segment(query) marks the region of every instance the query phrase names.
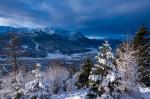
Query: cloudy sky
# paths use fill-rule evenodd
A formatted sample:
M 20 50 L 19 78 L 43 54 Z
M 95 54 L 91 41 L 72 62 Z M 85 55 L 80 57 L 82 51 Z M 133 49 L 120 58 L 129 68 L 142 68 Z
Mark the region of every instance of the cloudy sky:
M 90 34 L 94 35 L 99 34 L 105 35 L 106 34 L 122 34 L 127 32 L 131 32 L 132 33 L 136 31 L 139 26 L 143 24 L 147 26 L 148 27 L 150 27 L 150 0 L 0 0 L 0 25 L 6 25 L 18 27 L 22 26 L 31 27 L 45 27 L 45 26 L 61 28 L 70 30 L 81 31 Z

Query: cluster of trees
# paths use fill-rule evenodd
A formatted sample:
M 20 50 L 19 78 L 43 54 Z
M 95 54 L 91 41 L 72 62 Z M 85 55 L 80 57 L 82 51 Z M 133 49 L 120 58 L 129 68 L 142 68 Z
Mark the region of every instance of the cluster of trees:
M 112 99 L 118 99 L 122 94 L 126 93 L 134 95 L 136 97 L 140 97 L 138 86 L 141 85 L 150 86 L 150 37 L 149 39 L 150 34 L 145 27 L 142 26 L 138 31 L 135 36 L 133 40 L 125 42 L 124 42 L 117 48 L 115 56 L 111 51 L 111 48 L 108 42 L 103 43 L 103 45 L 99 47 L 99 51 L 96 57 L 96 61 L 93 65 L 89 60 L 89 59 L 86 61 L 78 75 L 77 85 L 79 89 L 82 88 L 89 88 L 89 91 L 88 96 L 93 98 Z
M 55 64 L 49 69 L 44 73 L 40 71 L 41 64 L 37 64 L 35 70 L 31 71 L 35 76 L 29 76 L 33 79 L 26 80 L 30 78 L 23 79 L 24 73 L 19 69 L 17 57 L 18 52 L 17 49 L 17 38 L 14 34 L 10 43 L 10 57 L 11 63 L 14 68 L 12 73 L 10 74 L 11 78 L 12 90 L 14 91 L 12 95 L 9 95 L 15 99 L 31 98 L 32 99 L 49 99 L 52 94 L 58 94 L 62 89 L 64 93 L 70 91 L 77 89 L 83 89 L 85 88 L 89 90 L 87 97 L 93 99 L 116 99 L 120 98 L 122 94 L 126 93 L 131 94 L 136 97 L 140 97 L 138 86 L 141 85 L 150 86 L 150 37 L 149 39 L 150 34 L 145 27 L 141 27 L 136 34 L 133 40 L 122 43 L 116 50 L 115 56 L 107 40 L 100 46 L 96 57 L 95 58 L 95 62 L 88 58 L 86 59 L 81 68 L 75 75 L 72 79 L 72 75 L 65 69 L 58 65 L 60 64 Z M 2 95 L 7 95 L 6 93 Z
M 18 68 L 17 70 L 11 72 L 7 75 L 3 76 L 0 80 L 1 81 L 0 86 L 1 86 L 0 91 L 0 98 L 20 99 L 50 99 L 51 95 L 71 91 L 72 89 L 68 85 L 68 81 L 70 77 L 71 74 L 72 76 L 72 73 L 70 69 L 62 66 L 60 63 L 54 62 L 53 65 L 46 69 L 48 70 L 42 70 L 41 68 L 41 64 L 38 63 L 36 66 L 34 66 L 33 70 L 29 71 L 24 71 L 26 70 L 22 68 Z M 70 82 L 69 83 L 70 85 Z

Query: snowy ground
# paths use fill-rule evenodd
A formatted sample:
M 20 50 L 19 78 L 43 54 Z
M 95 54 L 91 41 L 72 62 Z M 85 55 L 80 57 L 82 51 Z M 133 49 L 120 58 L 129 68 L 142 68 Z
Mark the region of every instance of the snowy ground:
M 89 48 L 91 51 L 90 52 L 78 53 L 73 54 L 69 55 L 64 54 L 60 53 L 51 53 L 47 52 L 47 57 L 43 58 L 39 58 L 25 57 L 20 57 L 17 59 L 24 60 L 30 60 L 45 59 L 59 59 L 74 60 L 78 60 L 83 59 L 90 55 L 96 54 L 97 53 L 97 49 Z M 0 58 L 0 61 L 4 61 L 8 60 L 8 58 Z M 39 50 L 38 47 L 38 45 L 36 45 L 36 49 Z M 24 47 L 26 47 L 25 45 Z
M 143 98 L 144 99 L 150 99 L 150 88 L 140 88 L 141 95 Z
M 86 97 L 85 97 L 88 91 L 89 90 L 83 89 L 85 90 L 73 91 L 75 92 L 66 93 L 59 95 L 54 95 L 53 94 L 52 99 L 86 99 Z M 139 97 L 138 99 L 146 99 L 150 99 L 150 88 L 141 88 L 140 86 L 141 98 Z M 132 97 L 128 95 L 124 95 L 120 98 L 123 99 L 137 99 L 137 98 Z
M 62 59 L 73 60 L 77 59 L 81 58 L 79 59 L 83 58 L 85 58 L 83 57 L 88 55 L 97 53 L 97 50 L 92 48 L 88 48 L 91 50 L 90 52 L 78 53 L 73 54 L 69 55 L 64 54 L 60 53 L 53 53 L 47 52 L 47 57 L 45 58 L 34 58 L 28 57 L 24 57 L 18 58 L 24 60 L 29 59 L 33 59 L 31 60 L 38 59 Z M 38 48 L 38 47 L 37 46 L 37 48 Z
M 137 98 L 127 95 L 123 95 L 121 99 L 150 99 L 150 88 L 145 88 L 139 87 L 140 93 L 140 97 L 137 97 Z
M 50 59 L 65 59 L 63 58 L 68 59 L 70 59 L 68 60 L 72 59 L 72 57 L 68 55 L 64 55 L 60 53 L 47 53 L 47 57 L 45 58 Z
M 91 54 L 97 53 L 97 50 L 92 48 L 88 48 L 92 51 L 89 52 L 79 53 L 77 53 L 69 55 L 65 55 L 61 53 L 47 53 L 47 57 L 45 58 L 50 59 L 64 59 L 62 58 L 66 59 L 70 59 L 68 60 L 72 59 L 81 58 L 83 56 L 85 56 Z
M 83 90 L 75 91 L 67 93 L 66 93 L 59 95 L 54 95 L 53 94 L 52 99 L 87 99 L 85 97 L 88 91 L 89 90 L 85 89 Z

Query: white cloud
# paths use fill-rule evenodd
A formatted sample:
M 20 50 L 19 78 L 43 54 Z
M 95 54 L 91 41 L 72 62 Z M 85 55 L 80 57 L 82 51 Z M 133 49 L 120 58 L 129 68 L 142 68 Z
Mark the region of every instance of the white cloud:
M 6 18 L 0 17 L 0 25 L 9 26 L 21 27 L 19 26 L 28 27 L 43 27 L 40 25 L 36 24 L 29 21 L 18 20 L 11 18 L 13 19 L 9 18 Z

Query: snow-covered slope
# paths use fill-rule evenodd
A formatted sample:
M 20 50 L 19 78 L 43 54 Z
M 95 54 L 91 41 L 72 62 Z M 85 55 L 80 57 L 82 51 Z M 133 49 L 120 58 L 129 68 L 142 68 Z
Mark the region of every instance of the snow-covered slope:
M 71 92 L 58 95 L 54 95 L 53 94 L 52 99 L 86 99 L 86 94 L 87 96 L 88 89 L 83 89 L 85 90 L 80 90 Z
M 150 99 L 150 88 L 146 88 L 140 87 L 140 89 L 141 95 L 143 99 Z
M 52 98 L 53 99 L 87 99 L 86 94 L 87 96 L 88 90 L 89 89 L 84 89 L 82 90 L 75 91 L 68 93 L 61 94 L 57 95 L 53 95 Z M 141 95 L 141 98 L 139 96 L 139 99 L 146 99 L 150 99 L 150 88 L 147 88 L 139 87 Z M 138 99 L 136 98 L 135 98 L 126 94 L 127 95 L 124 95 L 120 98 L 123 99 Z
M 141 87 L 139 86 L 140 93 L 140 97 L 137 98 L 139 99 L 150 99 L 150 88 L 146 87 Z M 123 99 L 138 99 L 134 97 L 127 94 L 124 95 L 120 98 Z

